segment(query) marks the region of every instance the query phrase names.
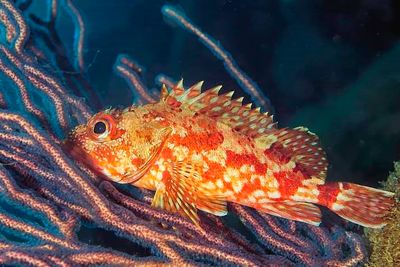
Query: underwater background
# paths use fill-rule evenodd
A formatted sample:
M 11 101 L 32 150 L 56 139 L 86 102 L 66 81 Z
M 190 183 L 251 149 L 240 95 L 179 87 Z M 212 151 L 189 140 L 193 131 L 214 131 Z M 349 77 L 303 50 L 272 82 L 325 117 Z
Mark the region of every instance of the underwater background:
M 111 73 L 116 56 L 120 53 L 128 54 L 145 68 L 144 79 L 149 87 L 154 87 L 154 77 L 161 72 L 176 80 L 183 78 L 187 86 L 204 79 L 206 87 L 222 84 L 225 91 L 236 90 L 236 96 L 245 96 L 238 85 L 225 71 L 222 64 L 196 37 L 164 20 L 160 10 L 164 3 L 177 4 L 204 31 L 218 40 L 237 62 L 244 72 L 254 79 L 269 98 L 275 110 L 275 116 L 281 127 L 305 126 L 318 135 L 327 153 L 330 164 L 328 180 L 345 180 L 374 186 L 385 178 L 400 154 L 400 3 L 394 0 L 320 1 L 312 0 L 294 1 L 284 0 L 224 1 L 220 0 L 200 1 L 140 1 L 134 0 L 100 1 L 83 0 L 75 2 L 86 23 L 85 56 L 91 83 L 105 101 L 104 106 L 129 106 L 133 96 L 127 96 L 126 86 L 123 80 Z M 70 20 L 65 19 L 65 38 L 72 38 L 68 32 Z
M 175 263 L 243 265 L 296 266 L 361 266 L 371 259 L 370 265 L 399 261 L 400 209 L 398 204 L 393 210 L 388 227 L 364 235 L 364 229 L 323 210 L 323 223 L 318 227 L 272 216 L 235 204 L 229 204 L 229 215 L 222 218 L 201 213 L 203 228 L 196 228 L 180 215 L 150 207 L 152 194 L 144 190 L 103 180 L 72 160 L 61 148 L 63 139 L 76 124 L 83 123 L 95 112 L 110 107 L 126 107 L 138 100 L 115 69 L 117 57 L 121 63 L 121 54 L 128 55 L 143 68 L 139 75 L 148 88 L 158 90 L 161 86 L 154 80 L 161 72 L 175 80 L 183 78 L 187 86 L 201 80 L 205 80 L 205 89 L 222 83 L 224 92 L 235 90 L 235 97 L 245 96 L 245 102 L 251 102 L 251 98 L 229 74 L 219 59 L 193 35 L 163 16 L 161 10 L 165 3 L 178 10 L 205 33 L 217 40 L 234 58 L 241 70 L 254 80 L 271 102 L 274 115 L 280 127 L 306 126 L 319 136 L 330 161 L 328 181 L 338 180 L 379 187 L 400 157 L 400 20 L 400 2 L 386 0 L 328 1 L 294 0 L 210 1 L 83 0 L 21 1 L 0 0 L 0 203 L 0 264 L 33 265 L 41 261 L 51 266 L 63 265 L 67 266 L 113 264 L 118 265 Z M 400 196 L 400 163 L 397 163 L 384 188 Z M 82 35 L 84 64 L 79 65 L 80 53 L 76 42 Z M 81 15 L 85 24 L 77 25 Z M 382 261 L 382 254 L 389 258 Z

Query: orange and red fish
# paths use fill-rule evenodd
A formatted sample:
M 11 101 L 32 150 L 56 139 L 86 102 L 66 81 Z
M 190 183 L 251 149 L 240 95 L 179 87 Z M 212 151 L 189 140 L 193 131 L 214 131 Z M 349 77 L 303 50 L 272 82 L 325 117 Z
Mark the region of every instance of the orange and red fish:
M 243 98 L 232 99 L 233 92 L 219 94 L 220 86 L 201 92 L 201 82 L 185 90 L 181 81 L 169 90 L 163 86 L 159 103 L 130 107 L 124 110 L 108 109 L 93 116 L 86 125 L 77 126 L 70 134 L 64 145 L 75 158 L 87 164 L 99 173 L 117 183 L 126 183 L 155 191 L 152 205 L 190 218 L 197 225 L 199 221 L 197 209 L 219 216 L 227 215 L 227 202 L 234 202 L 254 208 L 259 211 L 289 219 L 319 225 L 321 218 L 321 212 L 317 205 L 325 206 L 343 218 L 363 226 L 377 228 L 385 225 L 385 218 L 394 202 L 394 193 L 355 184 L 342 182 L 325 183 L 328 165 L 325 153 L 321 147 L 317 136 L 304 127 L 279 129 L 272 116 L 248 105 L 242 105 Z

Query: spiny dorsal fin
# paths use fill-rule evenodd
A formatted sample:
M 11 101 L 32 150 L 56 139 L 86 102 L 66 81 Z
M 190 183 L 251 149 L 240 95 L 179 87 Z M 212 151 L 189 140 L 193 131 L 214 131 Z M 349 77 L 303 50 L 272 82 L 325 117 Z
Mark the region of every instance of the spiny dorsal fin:
M 178 99 L 181 103 L 185 103 L 198 96 L 201 94 L 201 89 L 204 82 L 205 81 L 200 81 L 192 86 L 188 89 L 184 91 L 181 95 L 179 95 Z
M 161 88 L 160 97 L 160 101 L 165 102 L 168 96 L 169 96 L 169 92 L 165 84 L 163 84 Z
M 185 90 L 183 86 L 183 79 L 179 80 L 177 84 L 172 88 L 171 96 L 178 97 L 182 94 Z
M 299 127 L 292 129 L 287 128 L 276 130 L 275 132 L 268 134 L 256 139 L 256 146 L 265 149 L 264 153 L 267 154 L 279 157 L 285 157 L 295 162 L 297 168 L 301 171 L 306 173 L 311 178 L 316 178 L 321 180 L 325 180 L 327 171 L 328 164 L 325 153 L 321 147 L 317 136 L 304 127 Z
M 179 102 L 179 106 L 193 112 L 193 114 L 202 114 L 208 117 L 212 118 L 229 126 L 233 129 L 247 136 L 254 138 L 261 136 L 276 129 L 276 123 L 273 122 L 273 117 L 267 113 L 261 113 L 260 108 L 252 109 L 250 104 L 244 105 L 242 104 L 243 98 L 231 99 L 234 93 L 233 91 L 223 94 L 218 94 L 222 87 L 223 86 L 217 86 L 209 89 L 201 93 L 202 82 L 197 83 L 188 89 L 186 91 L 183 86 L 183 81 L 181 80 L 171 89 L 166 102 L 171 106 L 176 107 Z
M 242 105 L 243 98 L 232 99 L 233 91 L 223 94 L 218 94 L 223 86 L 217 86 L 201 92 L 202 81 L 185 90 L 183 86 L 183 82 L 181 79 L 171 90 L 167 98 L 169 106 L 177 106 L 189 110 L 194 114 L 202 114 L 227 125 L 238 132 L 254 139 L 257 147 L 269 153 L 278 153 L 293 160 L 296 164 L 297 168 L 310 176 L 310 179 L 325 180 L 327 169 L 327 162 L 325 153 L 320 146 L 318 137 L 306 128 L 300 127 L 293 129 L 278 129 L 272 115 L 260 112 L 260 108 L 253 109 L 252 104 Z

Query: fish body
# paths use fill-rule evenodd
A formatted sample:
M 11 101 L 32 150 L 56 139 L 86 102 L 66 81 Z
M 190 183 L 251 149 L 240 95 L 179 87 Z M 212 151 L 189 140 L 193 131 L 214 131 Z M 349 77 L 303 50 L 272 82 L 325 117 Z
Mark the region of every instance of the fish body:
M 185 90 L 181 82 L 169 90 L 163 86 L 160 102 L 121 110 L 109 109 L 93 116 L 87 124 L 76 127 L 70 134 L 65 143 L 67 150 L 77 159 L 87 164 L 93 169 L 114 182 L 125 183 L 155 191 L 153 206 L 176 212 L 191 219 L 197 225 L 199 221 L 197 209 L 220 216 L 227 214 L 226 202 L 233 202 L 251 207 L 269 214 L 316 225 L 321 222 L 321 212 L 316 204 L 325 206 L 344 218 L 364 226 L 377 228 L 385 225 L 385 217 L 394 202 L 393 193 L 350 183 L 324 183 L 328 165 L 325 153 L 321 147 L 317 136 L 304 127 L 279 129 L 269 114 L 242 104 L 242 98 L 232 99 L 233 92 L 219 95 L 220 86 L 201 92 L 201 82 Z

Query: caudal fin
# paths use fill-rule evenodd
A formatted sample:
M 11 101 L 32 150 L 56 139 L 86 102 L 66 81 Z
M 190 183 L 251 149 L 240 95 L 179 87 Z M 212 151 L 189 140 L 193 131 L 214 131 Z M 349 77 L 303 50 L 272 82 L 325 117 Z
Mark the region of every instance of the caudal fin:
M 321 202 L 320 204 L 325 205 L 340 216 L 352 222 L 366 227 L 377 228 L 383 227 L 386 223 L 386 217 L 388 214 L 395 201 L 394 197 L 394 193 L 365 186 L 349 183 L 331 183 L 329 184 L 321 185 L 319 189 L 320 193 L 319 198 Z

